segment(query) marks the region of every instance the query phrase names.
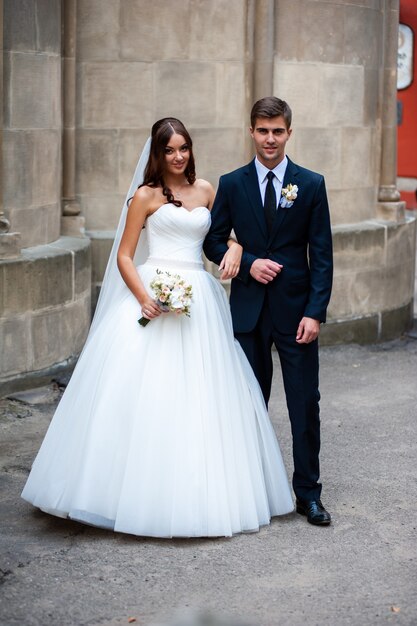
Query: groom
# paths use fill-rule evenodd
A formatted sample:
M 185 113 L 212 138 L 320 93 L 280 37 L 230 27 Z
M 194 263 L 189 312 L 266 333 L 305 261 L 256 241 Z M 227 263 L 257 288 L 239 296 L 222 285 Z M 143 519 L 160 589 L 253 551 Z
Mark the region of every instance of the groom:
M 285 154 L 286 144 L 291 135 L 291 110 L 287 103 L 275 97 L 267 97 L 256 102 L 252 109 L 250 134 L 253 140 L 256 156 L 249 164 L 221 177 L 212 212 L 212 224 L 204 245 L 205 255 L 218 265 L 227 250 L 227 240 L 232 229 L 243 249 L 239 275 L 232 281 L 230 302 L 234 331 L 257 377 L 267 405 L 270 397 L 272 377 L 272 343 L 276 347 L 280 360 L 292 432 L 294 465 L 293 486 L 296 496 L 296 510 L 314 525 L 328 525 L 332 519 L 320 501 L 319 464 L 320 434 L 318 372 L 318 337 L 321 323 L 326 321 L 326 309 L 330 298 L 332 281 L 332 244 L 328 204 L 323 176 L 296 165 Z

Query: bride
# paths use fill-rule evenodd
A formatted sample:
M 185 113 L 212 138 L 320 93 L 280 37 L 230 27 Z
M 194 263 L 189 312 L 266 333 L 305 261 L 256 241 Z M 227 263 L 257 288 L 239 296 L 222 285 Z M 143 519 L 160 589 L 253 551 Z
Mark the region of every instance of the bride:
M 125 203 L 90 333 L 72 377 L 53 418 L 21 496 L 47 513 L 122 532 L 143 536 L 166 537 L 230 536 L 243 531 L 256 531 L 273 517 L 293 511 L 293 502 L 279 447 L 257 381 L 241 348 L 234 339 L 228 302 L 222 286 L 202 265 L 202 245 L 210 224 L 214 190 L 207 181 L 196 179 L 191 137 L 181 122 L 174 118 L 164 118 L 153 125 L 149 152 L 149 139 L 140 160 Z M 159 271 L 178 275 L 193 288 L 190 316 L 163 312 L 150 286 Z M 233 239 L 220 267 L 225 278 L 237 275 L 242 248 Z M 146 326 L 138 324 L 138 317 L 149 320 Z

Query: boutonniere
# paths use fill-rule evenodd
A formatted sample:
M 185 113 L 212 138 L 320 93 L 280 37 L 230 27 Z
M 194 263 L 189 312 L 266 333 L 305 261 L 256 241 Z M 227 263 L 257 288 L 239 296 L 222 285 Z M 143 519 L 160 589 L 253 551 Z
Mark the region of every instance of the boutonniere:
M 290 208 L 293 204 L 297 197 L 298 189 L 298 185 L 288 184 L 285 188 L 283 188 L 281 192 L 282 198 L 281 196 L 280 206 L 283 208 Z

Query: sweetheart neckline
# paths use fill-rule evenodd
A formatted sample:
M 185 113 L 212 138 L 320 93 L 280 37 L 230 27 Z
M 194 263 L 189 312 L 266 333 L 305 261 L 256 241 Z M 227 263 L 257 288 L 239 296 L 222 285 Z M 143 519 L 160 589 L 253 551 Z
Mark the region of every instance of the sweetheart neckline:
M 172 203 L 171 202 L 169 203 L 165 203 L 162 205 L 152 213 L 149 217 L 151 217 L 157 213 L 159 212 L 159 210 L 165 206 L 173 206 L 178 209 L 182 209 L 186 211 L 186 212 L 190 214 L 194 212 L 195 210 L 203 208 L 207 210 L 210 214 L 210 210 L 205 205 L 197 206 L 191 209 L 187 209 L 186 207 L 182 205 L 178 207 Z

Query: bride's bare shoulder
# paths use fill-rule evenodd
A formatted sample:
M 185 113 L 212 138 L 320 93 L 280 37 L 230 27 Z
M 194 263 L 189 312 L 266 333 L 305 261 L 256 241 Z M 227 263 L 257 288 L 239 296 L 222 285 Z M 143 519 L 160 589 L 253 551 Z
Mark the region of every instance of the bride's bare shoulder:
M 143 211 L 147 214 L 153 212 L 156 203 L 159 198 L 160 194 L 160 190 L 156 188 L 145 185 L 138 188 L 134 194 L 131 202 L 129 207 L 134 207 Z
M 211 210 L 215 194 L 214 189 L 210 182 L 203 179 L 196 179 L 195 184 L 203 196 L 205 200 L 204 199 L 205 206 Z
M 195 183 L 196 187 L 208 192 L 214 192 L 213 186 L 212 186 L 210 182 L 204 179 L 196 179 Z
M 143 202 L 145 201 L 152 200 L 155 196 L 157 189 L 149 186 L 148 185 L 144 185 L 140 187 L 139 187 L 134 194 L 133 198 Z

